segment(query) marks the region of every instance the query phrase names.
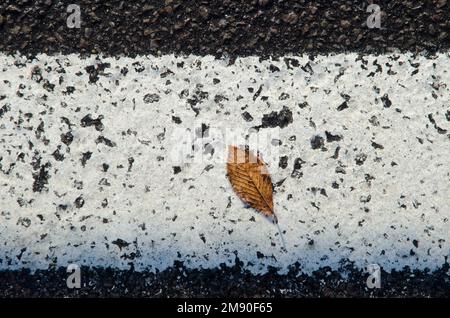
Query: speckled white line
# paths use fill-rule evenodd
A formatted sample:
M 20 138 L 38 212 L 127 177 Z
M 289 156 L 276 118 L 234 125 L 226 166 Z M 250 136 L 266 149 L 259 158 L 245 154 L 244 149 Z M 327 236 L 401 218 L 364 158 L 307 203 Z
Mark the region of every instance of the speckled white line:
M 450 247 L 450 138 L 450 57 L 446 53 L 431 57 L 396 54 L 385 56 L 338 55 L 261 61 L 258 57 L 240 58 L 232 65 L 212 57 L 179 57 L 97 58 L 80 59 L 77 55 L 53 56 L 40 55 L 30 62 L 23 57 L 0 56 L 0 269 L 30 268 L 35 269 L 71 263 L 122 268 L 162 270 L 179 260 L 189 267 L 218 267 L 221 263 L 234 264 L 236 256 L 253 272 L 264 272 L 271 265 L 284 272 L 297 261 L 307 274 L 323 265 L 338 268 L 345 259 L 360 267 L 376 262 L 386 270 L 403 268 L 434 269 L 445 263 Z M 286 126 L 280 129 L 280 156 L 287 156 L 286 167 L 270 166 L 274 183 L 285 181 L 275 188 L 275 207 L 287 246 L 287 253 L 281 250 L 277 228 L 251 209 L 247 209 L 232 191 L 225 175 L 225 165 L 217 163 L 205 170 L 207 163 L 185 163 L 176 174 L 169 155 L 175 144 L 171 136 L 176 127 L 193 130 L 196 123 L 204 123 L 210 127 L 231 127 L 245 129 L 260 125 L 264 114 L 281 111 L 284 106 Z M 325 132 L 340 136 L 341 140 L 327 142 Z M 318 149 L 312 149 L 311 140 L 318 135 L 324 137 L 315 139 Z

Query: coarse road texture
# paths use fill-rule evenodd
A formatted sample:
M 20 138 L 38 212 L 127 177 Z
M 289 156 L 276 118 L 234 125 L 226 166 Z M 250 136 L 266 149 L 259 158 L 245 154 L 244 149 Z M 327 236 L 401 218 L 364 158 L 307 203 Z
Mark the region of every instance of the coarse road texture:
M 221 56 L 225 53 L 232 56 L 282 56 L 288 53 L 299 54 L 357 51 L 369 53 L 385 53 L 395 49 L 414 52 L 435 52 L 450 49 L 450 3 L 446 0 L 414 1 L 394 0 L 370 1 L 332 1 L 328 0 L 310 1 L 282 1 L 268 0 L 238 1 L 224 0 L 202 1 L 183 0 L 147 1 L 100 1 L 88 0 L 78 1 L 82 20 L 80 29 L 67 27 L 67 6 L 75 1 L 52 1 L 4 0 L 0 6 L 0 50 L 4 52 L 18 51 L 31 54 L 60 52 L 64 53 L 79 52 L 83 54 L 104 53 L 109 55 L 164 54 L 178 53 Z M 380 8 L 381 28 L 368 28 L 366 24 L 371 13 L 366 11 L 370 3 L 376 3 Z
M 404 1 L 380 1 L 382 29 L 369 29 L 365 24 L 367 3 L 348 1 L 165 1 L 136 1 L 80 2 L 82 21 L 80 29 L 68 29 L 66 23 L 68 1 L 3 1 L 0 7 L 0 293 L 4 296 L 261 296 L 449 296 L 450 99 L 449 40 L 450 4 L 443 0 L 420 3 Z M 223 156 L 228 142 L 223 135 L 231 130 L 244 139 L 251 128 L 270 137 L 261 150 L 274 182 L 274 205 L 288 250 L 283 250 L 277 227 L 238 200 L 227 179 Z M 82 266 L 83 288 L 74 292 L 65 287 L 66 267 L 70 262 Z M 382 289 L 369 290 L 366 285 L 366 266 L 375 263 L 382 267 Z M 200 150 L 203 160 L 188 155 L 192 149 Z

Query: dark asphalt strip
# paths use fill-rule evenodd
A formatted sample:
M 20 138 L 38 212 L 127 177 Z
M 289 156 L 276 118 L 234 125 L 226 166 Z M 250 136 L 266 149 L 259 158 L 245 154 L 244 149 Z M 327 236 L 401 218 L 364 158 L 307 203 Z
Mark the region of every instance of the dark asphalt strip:
M 385 0 L 375 1 L 378 7 L 369 8 L 370 1 L 284 1 L 264 0 L 242 1 L 219 0 L 207 1 L 190 0 L 184 1 L 173 0 L 157 1 L 98 1 L 88 0 L 74 2 L 79 5 L 81 19 L 80 28 L 68 28 L 67 20 L 73 21 L 72 11 L 66 12 L 73 0 L 51 1 L 5 0 L 0 5 L 0 52 L 20 52 L 25 54 L 48 53 L 103 53 L 108 55 L 165 54 L 175 53 L 219 56 L 226 54 L 233 56 L 277 56 L 289 54 L 359 51 L 366 53 L 382 53 L 394 50 L 417 52 L 430 52 L 443 51 L 450 48 L 450 3 L 446 0 L 421 1 Z M 380 29 L 375 22 L 379 11 Z
M 39 270 L 32 274 L 29 270 L 15 271 L 0 271 L 0 297 L 156 297 L 160 298 L 175 297 L 330 297 L 449 297 L 450 289 L 449 264 L 432 273 L 407 269 L 391 273 L 381 272 L 381 289 L 368 289 L 366 283 L 368 275 L 350 265 L 336 272 L 326 267 L 309 276 L 301 273 L 293 267 L 287 275 L 278 275 L 274 270 L 262 275 L 254 275 L 242 269 L 239 263 L 232 267 L 223 267 L 219 269 L 188 270 L 180 262 L 173 267 L 156 274 L 148 272 L 138 272 L 131 270 L 123 270 L 96 268 L 81 268 L 81 289 L 68 289 L 66 283 L 68 275 L 65 268 L 46 270 Z

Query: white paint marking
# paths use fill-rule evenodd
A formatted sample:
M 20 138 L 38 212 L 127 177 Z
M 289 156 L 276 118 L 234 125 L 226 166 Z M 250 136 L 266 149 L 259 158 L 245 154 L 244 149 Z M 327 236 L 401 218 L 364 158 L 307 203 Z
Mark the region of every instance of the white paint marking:
M 234 264 L 236 254 L 252 272 L 264 272 L 270 264 L 286 272 L 289 265 L 298 261 L 307 274 L 323 265 L 338 268 L 342 259 L 348 259 L 361 268 L 374 262 L 386 270 L 409 267 L 419 269 L 440 267 L 449 255 L 450 150 L 448 133 L 439 133 L 428 118 L 430 113 L 440 128 L 450 130 L 445 114 L 450 104 L 449 55 L 442 54 L 430 59 L 413 55 L 366 56 L 364 65 L 355 54 L 318 56 L 312 62 L 306 57 L 295 57 L 301 66 L 310 65 L 313 73 L 306 67 L 288 67 L 284 61 L 259 61 L 258 57 L 240 58 L 231 66 L 210 57 L 173 57 L 103 58 L 112 65 L 100 73 L 98 82 L 91 85 L 85 67 L 96 62 L 93 58 L 81 59 L 75 55 L 49 57 L 43 54 L 28 63 L 25 58 L 0 55 L 0 107 L 3 111 L 0 121 L 0 269 L 29 268 L 46 268 L 53 263 L 64 266 L 70 263 L 127 268 L 132 261 L 136 269 L 163 270 L 179 259 L 189 267 L 217 267 L 220 263 Z M 177 127 L 195 129 L 195 124 L 203 122 L 212 127 L 249 128 L 260 124 L 263 114 L 281 110 L 285 105 L 293 112 L 293 123 L 280 130 L 280 154 L 288 156 L 288 168 L 270 167 L 274 183 L 286 178 L 274 195 L 276 214 L 285 233 L 287 252 L 282 251 L 277 227 L 250 209 L 246 209 L 232 190 L 225 175 L 225 166 L 217 164 L 207 172 L 204 164 L 185 164 L 176 175 L 170 162 L 171 132 Z M 41 193 L 33 192 L 33 160 L 36 168 L 50 162 L 48 183 Z M 325 151 L 310 148 L 310 140 L 317 133 L 325 138 L 325 131 L 343 136 L 341 141 L 324 143 Z M 104 131 L 81 126 L 81 119 L 88 114 L 103 116 Z M 69 147 L 62 143 L 61 135 L 69 131 L 66 119 L 70 121 L 73 140 Z M 197 118 L 186 100 L 203 98 Z M 302 158 L 301 178 L 291 176 L 295 158 Z M 38 65 L 44 79 L 39 83 L 31 78 L 31 70 Z M 114 142 L 115 148 L 95 142 L 100 134 Z M 92 155 L 83 168 L 80 161 L 82 154 L 91 151 Z M 65 160 L 57 161 L 52 154 L 58 147 Z M 386 93 L 392 104 L 390 108 L 384 108 L 382 98 Z M 248 111 L 255 120 L 246 123 L 241 114 Z M 55 85 L 53 93 L 44 88 L 45 79 Z M 347 109 L 336 111 L 347 94 Z M 74 202 L 81 196 L 85 204 L 78 209 Z M 72 94 L 65 93 L 67 85 L 76 88 Z M 182 124 L 172 122 L 172 115 L 181 118 Z M 339 159 L 331 158 L 339 144 Z M 262 84 L 261 94 L 253 101 L 253 96 Z M 270 64 L 277 66 L 280 72 L 270 72 Z M 364 164 L 358 165 L 354 158 L 365 158 Z M 374 149 L 372 142 L 382 145 L 384 149 Z M 131 156 L 135 159 L 130 172 L 128 168 Z M 42 121 L 43 133 L 35 132 Z M 312 189 L 326 189 L 326 195 Z M 110 168 L 103 172 L 104 162 Z M 129 244 L 118 244 L 117 238 Z M 129 69 L 126 77 L 120 72 Z M 257 251 L 265 256 L 258 259 Z M 212 84 L 215 77 L 220 83 Z

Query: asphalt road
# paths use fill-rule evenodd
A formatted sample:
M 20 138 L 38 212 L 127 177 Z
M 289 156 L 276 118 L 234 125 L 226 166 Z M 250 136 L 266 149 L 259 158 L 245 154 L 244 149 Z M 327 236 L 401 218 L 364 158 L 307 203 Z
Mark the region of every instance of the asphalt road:
M 441 0 L 422 4 L 404 1 L 380 1 L 380 27 L 368 27 L 368 4 L 352 1 L 214 1 L 165 1 L 107 2 L 80 1 L 80 28 L 68 27 L 67 1 L 6 1 L 0 4 L 0 183 L 0 296 L 135 296 L 158 297 L 189 296 L 349 297 L 354 296 L 449 297 L 449 256 L 450 135 L 449 2 Z M 229 185 L 221 155 L 228 142 L 221 134 L 231 129 L 244 139 L 252 128 L 269 137 L 262 149 L 274 182 L 274 202 L 287 250 L 282 249 L 278 228 L 241 202 Z M 67 264 L 82 265 L 82 289 L 70 290 L 65 284 Z M 366 265 L 377 264 L 381 269 L 381 289 L 368 289 Z M 189 151 L 199 147 L 203 160 L 197 161 Z

